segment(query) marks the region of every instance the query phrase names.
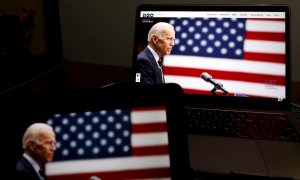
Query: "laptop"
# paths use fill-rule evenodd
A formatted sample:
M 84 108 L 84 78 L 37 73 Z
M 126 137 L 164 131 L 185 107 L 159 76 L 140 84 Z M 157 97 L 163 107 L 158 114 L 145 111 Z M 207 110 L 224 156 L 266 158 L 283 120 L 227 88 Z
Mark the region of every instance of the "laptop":
M 163 72 L 166 83 L 177 83 L 182 87 L 184 92 L 185 120 L 188 121 L 189 131 L 188 137 L 189 149 L 190 168 L 197 172 L 220 174 L 228 175 L 233 174 L 263 177 L 300 179 L 300 148 L 299 135 L 300 129 L 299 122 L 290 111 L 290 103 L 291 99 L 290 90 L 290 8 L 284 5 L 268 5 L 142 5 L 137 8 L 136 17 L 134 48 L 133 57 L 133 69 L 135 71 L 137 54 L 147 46 L 147 34 L 152 25 L 162 21 L 172 24 L 175 29 L 176 39 L 170 55 L 164 56 Z M 132 80 L 139 84 L 141 76 L 133 71 Z M 224 122 L 225 116 L 233 116 L 234 121 Z M 246 125 L 250 125 L 253 129 L 246 129 Z M 283 121 L 286 125 L 275 124 Z M 279 134 L 271 136 L 271 131 Z M 197 114 L 205 115 L 197 118 Z M 254 127 L 261 129 L 257 132 Z M 292 132 L 287 136 L 286 131 Z M 285 126 L 284 130 L 279 126 Z M 221 127 L 222 131 L 216 131 Z
M 182 88 L 175 84 L 166 84 L 148 87 L 130 86 L 124 85 L 114 86 L 93 90 L 88 90 L 65 93 L 28 93 L 14 96 L 13 100 L 18 102 L 14 108 L 20 113 L 14 115 L 16 120 L 24 120 L 15 122 L 19 125 L 17 129 L 17 141 L 21 144 L 22 134 L 28 125 L 34 122 L 46 122 L 54 128 L 56 135 L 56 149 L 52 162 L 46 164 L 45 173 L 48 179 L 81 179 L 100 180 L 112 179 L 116 180 L 127 179 L 187 179 L 189 165 L 186 132 L 181 123 L 183 115 L 181 111 L 183 105 L 177 100 L 182 98 Z M 29 99 L 32 105 L 26 105 Z M 20 157 L 22 150 L 17 155 Z M 22 148 L 19 143 L 18 148 Z

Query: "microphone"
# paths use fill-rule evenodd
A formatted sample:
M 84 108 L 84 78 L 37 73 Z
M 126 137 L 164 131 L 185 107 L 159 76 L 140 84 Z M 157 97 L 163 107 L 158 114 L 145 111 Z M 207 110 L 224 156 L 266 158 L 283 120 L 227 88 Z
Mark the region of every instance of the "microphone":
M 207 82 L 208 82 L 214 85 L 215 88 L 213 89 L 217 89 L 221 90 L 226 94 L 229 92 L 227 91 L 223 88 L 223 84 L 219 82 L 217 82 L 213 80 L 211 74 L 210 76 L 207 72 L 203 72 L 200 77 Z

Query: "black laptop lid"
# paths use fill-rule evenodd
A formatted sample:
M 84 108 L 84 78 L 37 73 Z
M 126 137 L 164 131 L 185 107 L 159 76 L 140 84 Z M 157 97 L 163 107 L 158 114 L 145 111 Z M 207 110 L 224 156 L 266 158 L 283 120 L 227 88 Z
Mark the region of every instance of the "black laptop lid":
M 187 141 L 184 122 L 182 116 L 182 106 L 180 102 L 182 97 L 182 89 L 177 84 L 168 84 L 147 87 L 133 86 L 126 86 L 108 87 L 102 89 L 65 93 L 46 94 L 42 93 L 15 95 L 12 102 L 16 101 L 13 111 L 20 112 L 14 116 L 18 125 L 16 142 L 21 143 L 21 134 L 31 122 L 45 122 L 51 125 L 55 129 L 57 144 L 53 162 L 46 165 L 46 174 L 48 179 L 89 179 L 94 176 L 103 180 L 108 179 L 183 179 L 187 175 L 188 161 Z M 27 105 L 28 100 L 33 105 Z
M 251 106 L 260 104 L 266 107 L 282 107 L 287 105 L 290 99 L 290 90 L 289 86 L 290 80 L 289 64 L 290 60 L 289 43 L 289 8 L 284 5 L 142 5 L 137 8 L 135 34 L 135 42 L 133 62 L 134 69 L 136 65 L 136 55 L 147 46 L 147 34 L 152 25 L 161 21 L 167 22 L 173 25 L 175 29 L 176 35 L 175 45 L 172 50 L 171 54 L 164 57 L 164 73 L 166 83 L 178 83 L 183 89 L 187 99 L 187 103 L 193 104 L 199 102 L 200 97 L 201 101 L 216 102 L 222 102 L 233 105 L 237 103 Z M 215 89 L 213 83 L 223 87 Z M 215 82 L 210 84 L 209 79 Z M 135 79 L 135 73 L 132 78 Z

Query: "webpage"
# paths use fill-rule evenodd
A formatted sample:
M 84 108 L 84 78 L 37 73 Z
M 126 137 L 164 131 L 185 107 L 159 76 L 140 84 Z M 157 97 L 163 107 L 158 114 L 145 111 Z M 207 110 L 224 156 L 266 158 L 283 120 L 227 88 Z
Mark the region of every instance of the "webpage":
M 186 94 L 224 95 L 229 96 L 269 98 L 276 99 L 281 102 L 286 96 L 285 80 L 286 74 L 286 29 L 285 12 L 257 12 L 233 11 L 141 11 L 138 26 L 139 30 L 136 35 L 139 42 L 137 53 L 145 48 L 147 44 L 147 34 L 152 25 L 161 21 L 167 22 L 173 25 L 175 30 L 176 39 L 170 55 L 165 56 L 163 70 L 166 83 L 176 83 L 180 85 Z M 221 87 L 216 89 L 216 84 Z

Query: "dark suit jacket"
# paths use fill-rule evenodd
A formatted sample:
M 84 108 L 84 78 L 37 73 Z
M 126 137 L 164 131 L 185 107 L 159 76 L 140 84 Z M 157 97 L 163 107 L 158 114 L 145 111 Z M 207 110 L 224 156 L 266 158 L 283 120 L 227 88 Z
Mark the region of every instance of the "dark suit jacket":
M 28 160 L 23 157 L 22 156 L 18 162 L 17 161 L 16 168 L 16 176 L 18 180 L 20 179 L 25 180 L 40 180 L 39 176 L 38 175 L 32 166 L 29 162 Z
M 138 54 L 137 61 L 137 69 L 136 73 L 141 73 L 141 83 L 146 85 L 149 84 L 163 84 L 163 77 L 161 70 L 158 66 L 156 61 L 150 50 L 146 47 L 143 51 Z

